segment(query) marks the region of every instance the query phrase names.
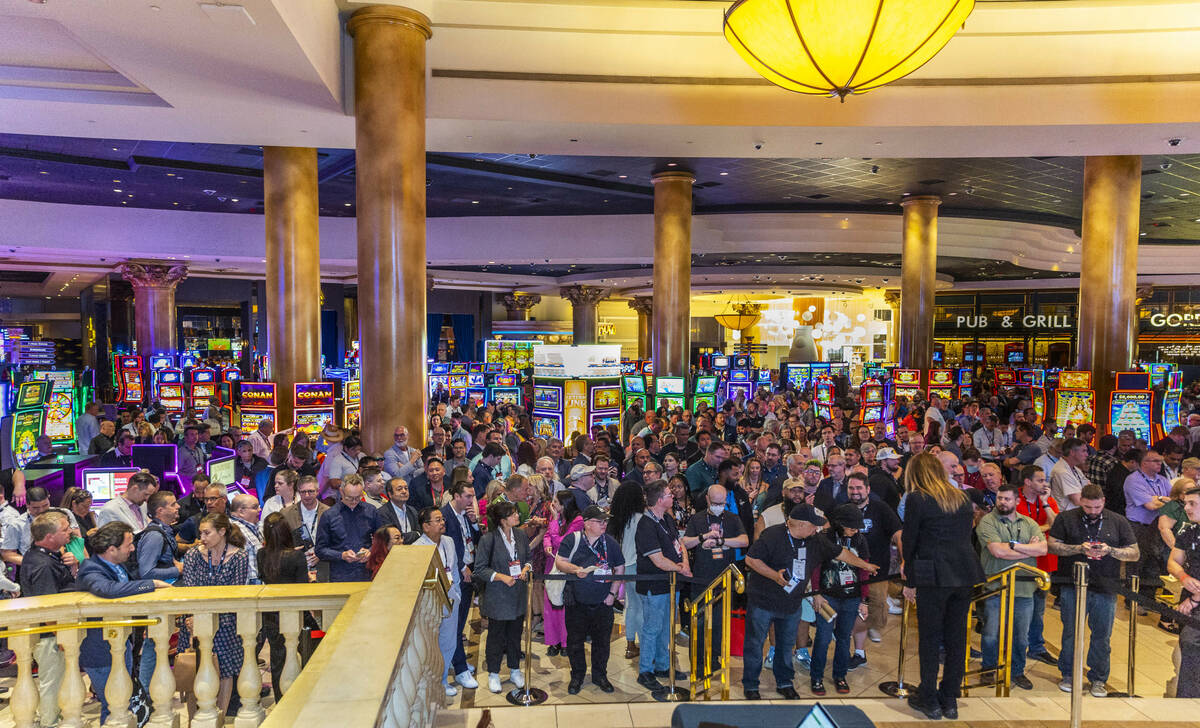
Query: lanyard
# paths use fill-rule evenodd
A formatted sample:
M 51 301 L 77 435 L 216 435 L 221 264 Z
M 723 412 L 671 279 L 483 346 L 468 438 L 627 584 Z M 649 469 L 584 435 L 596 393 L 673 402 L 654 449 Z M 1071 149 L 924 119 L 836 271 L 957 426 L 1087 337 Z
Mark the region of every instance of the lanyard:
M 307 512 L 302 505 L 299 510 L 302 518 L 302 524 L 310 540 L 314 537 L 313 536 L 316 521 L 318 516 L 317 509 L 313 509 L 312 513 L 313 513 L 311 525 L 306 515 Z
M 206 554 L 206 565 L 208 566 L 209 578 L 215 580 L 225 562 L 226 555 L 228 550 L 228 544 L 226 544 L 223 549 L 220 560 L 214 565 L 211 560 L 211 554 Z
M 122 499 L 126 504 L 127 508 L 130 510 L 139 526 L 144 528 L 145 524 L 144 519 L 139 507 L 126 500 Z
M 580 536 L 589 549 L 597 558 L 600 564 L 607 564 L 607 543 L 604 533 L 599 537 L 598 542 L 601 546 L 601 551 L 597 552 L 595 548 L 588 542 L 585 534 L 581 533 Z
M 1102 513 L 1099 518 L 1094 521 L 1096 525 L 1094 534 L 1090 524 L 1091 520 L 1085 517 L 1081 519 L 1084 527 L 1085 533 L 1089 541 L 1098 541 L 1101 534 L 1104 518 Z

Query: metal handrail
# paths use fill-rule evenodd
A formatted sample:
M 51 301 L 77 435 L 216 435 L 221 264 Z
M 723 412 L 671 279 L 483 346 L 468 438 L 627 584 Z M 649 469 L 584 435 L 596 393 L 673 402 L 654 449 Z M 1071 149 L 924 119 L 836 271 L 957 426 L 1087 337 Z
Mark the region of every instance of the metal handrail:
M 986 578 L 982 584 L 1000 580 L 1007 574 L 1014 571 L 1025 571 L 1035 576 L 1035 583 L 1041 591 L 1049 590 L 1051 577 L 1049 573 L 1021 562 L 1017 561 L 1008 566 L 1004 569 L 991 576 Z
M 719 574 L 714 579 L 700 594 L 695 600 L 683 599 L 683 607 L 690 610 L 694 605 L 711 596 L 711 592 L 719 586 L 727 572 L 732 572 L 734 579 L 734 587 L 738 593 L 743 593 L 745 585 L 744 576 L 735 564 L 731 564 Z
M 744 593 L 745 581 L 743 574 L 734 564 L 729 564 L 695 599 L 683 600 L 683 605 L 690 615 L 690 650 L 689 692 L 693 698 L 699 690 L 706 693 L 711 688 L 712 678 L 715 674 L 720 673 L 722 700 L 728 700 L 730 692 L 729 672 L 730 668 L 731 592 Z M 721 626 L 721 666 L 715 672 L 712 667 L 713 604 L 721 602 L 719 619 Z M 703 675 L 700 674 L 700 643 L 698 609 L 704 611 Z M 717 590 L 721 590 L 719 596 L 713 596 Z M 672 659 L 672 678 L 675 661 Z
M 159 618 L 148 618 L 146 619 L 110 620 L 100 621 L 85 621 L 66 623 L 48 624 L 25 628 L 0 631 L 0 639 L 27 635 L 56 633 L 60 631 L 86 629 L 117 627 L 129 627 L 152 626 L 158 624 L 163 620 Z

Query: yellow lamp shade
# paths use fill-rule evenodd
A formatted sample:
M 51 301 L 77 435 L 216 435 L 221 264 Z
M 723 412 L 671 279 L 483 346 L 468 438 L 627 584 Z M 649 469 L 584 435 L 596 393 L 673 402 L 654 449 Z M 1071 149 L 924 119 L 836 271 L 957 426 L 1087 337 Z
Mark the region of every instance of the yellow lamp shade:
M 933 57 L 954 36 L 974 7 L 974 0 L 737 0 L 725 14 L 724 36 L 753 69 L 774 84 L 799 93 L 836 96 L 844 100 L 850 93 L 862 93 L 909 75 Z

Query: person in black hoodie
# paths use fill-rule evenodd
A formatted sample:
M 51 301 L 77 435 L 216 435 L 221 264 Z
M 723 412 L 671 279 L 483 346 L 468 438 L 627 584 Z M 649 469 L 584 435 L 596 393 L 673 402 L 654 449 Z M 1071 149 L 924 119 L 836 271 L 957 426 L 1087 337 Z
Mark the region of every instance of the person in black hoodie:
M 972 546 L 974 509 L 969 496 L 950 482 L 940 461 L 929 453 L 919 453 L 909 461 L 905 478 L 907 494 L 904 525 L 902 529 L 904 598 L 916 604 L 920 635 L 919 644 L 920 688 L 908 696 L 909 705 L 931 719 L 957 719 L 957 702 L 964 674 L 967 645 L 967 617 L 973 586 L 985 579 L 980 561 Z M 940 686 L 937 681 L 943 644 L 945 649 L 945 665 Z

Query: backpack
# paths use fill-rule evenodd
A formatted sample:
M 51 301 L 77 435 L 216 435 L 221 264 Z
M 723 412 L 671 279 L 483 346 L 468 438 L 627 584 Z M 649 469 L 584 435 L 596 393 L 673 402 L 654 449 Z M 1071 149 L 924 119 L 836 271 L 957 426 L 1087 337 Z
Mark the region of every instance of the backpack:
M 138 560 L 138 550 L 140 543 L 147 534 L 153 531 L 162 535 L 164 542 L 164 549 L 169 549 L 174 556 L 175 544 L 163 528 L 151 522 L 146 528 L 134 535 L 134 552 L 123 566 L 132 581 L 141 578 Z M 160 552 L 156 558 L 156 564 L 162 557 L 165 552 Z

